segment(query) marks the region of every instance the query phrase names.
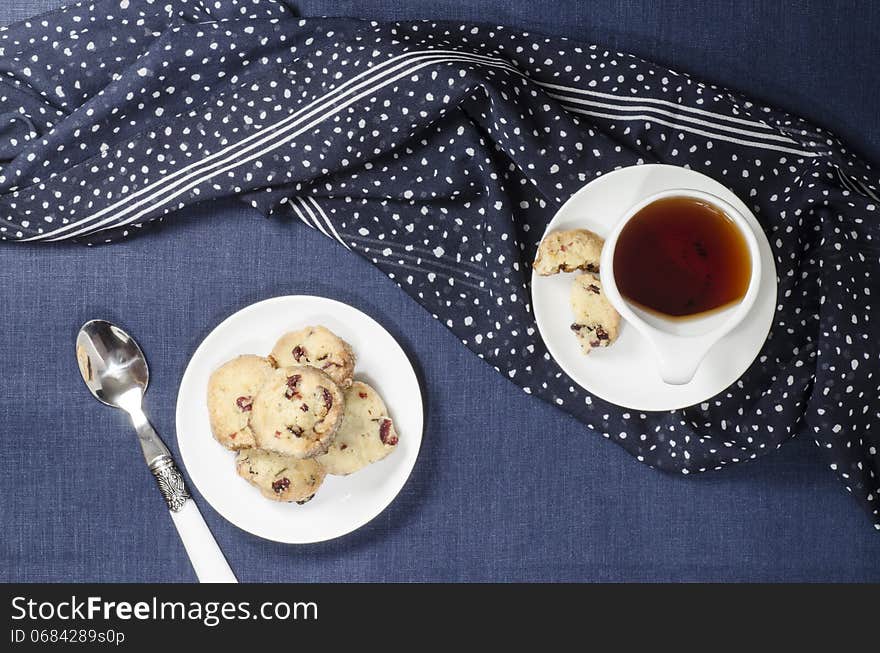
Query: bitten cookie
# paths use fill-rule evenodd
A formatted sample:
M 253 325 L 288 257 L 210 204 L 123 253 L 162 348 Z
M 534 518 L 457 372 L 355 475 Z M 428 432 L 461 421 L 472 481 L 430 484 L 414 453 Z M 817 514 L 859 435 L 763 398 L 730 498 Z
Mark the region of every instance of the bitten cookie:
M 307 365 L 318 368 L 326 373 L 343 389 L 351 385 L 355 364 L 355 356 L 350 345 L 323 326 L 310 326 L 301 330 L 283 335 L 277 342 L 270 356 L 280 368 L 295 365 Z
M 216 440 L 229 449 L 236 450 L 254 446 L 254 437 L 249 424 L 254 397 L 273 369 L 267 359 L 253 355 L 242 355 L 224 364 L 211 375 L 208 385 L 207 400 L 211 429 Z
M 593 347 L 608 347 L 616 340 L 619 330 L 620 316 L 608 300 L 602 288 L 601 281 L 589 273 L 576 278 L 572 286 L 571 295 L 571 304 L 574 315 L 574 321 L 570 327 L 578 338 L 584 354 L 588 354 Z
M 592 232 L 584 229 L 576 229 L 553 232 L 547 235 L 539 245 L 537 255 L 533 265 L 534 269 L 539 275 L 546 276 L 556 274 L 560 272 L 572 272 L 579 270 L 590 272 L 598 272 L 604 240 Z
M 324 480 L 326 473 L 323 467 L 313 459 L 300 459 L 257 449 L 250 449 L 239 452 L 236 458 L 236 471 L 240 476 L 259 489 L 264 496 L 275 501 L 305 503 L 311 499 Z
M 325 452 L 342 421 L 344 408 L 343 394 L 338 385 L 325 373 L 313 367 L 305 366 L 292 366 L 275 369 L 254 398 L 250 423 L 257 447 L 298 458 L 314 457 Z
M 355 381 L 351 387 L 345 391 L 345 409 L 342 423 L 327 453 L 317 458 L 330 475 L 346 475 L 354 472 L 385 457 L 395 449 L 399 439 L 392 420 L 388 417 L 386 407 L 378 392 L 366 383 Z

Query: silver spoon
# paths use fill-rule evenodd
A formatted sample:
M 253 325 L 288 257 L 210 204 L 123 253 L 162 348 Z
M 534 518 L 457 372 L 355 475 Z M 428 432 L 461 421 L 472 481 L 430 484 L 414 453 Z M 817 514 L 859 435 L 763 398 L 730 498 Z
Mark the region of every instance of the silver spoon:
M 122 409 L 128 413 L 136 430 L 146 463 L 155 477 L 197 576 L 200 582 L 238 582 L 197 507 L 185 487 L 184 480 L 169 451 L 148 420 L 142 409 L 142 399 L 149 380 L 149 371 L 143 352 L 133 338 L 117 326 L 102 320 L 92 320 L 82 326 L 76 338 L 76 357 L 82 377 L 93 396 L 106 405 Z

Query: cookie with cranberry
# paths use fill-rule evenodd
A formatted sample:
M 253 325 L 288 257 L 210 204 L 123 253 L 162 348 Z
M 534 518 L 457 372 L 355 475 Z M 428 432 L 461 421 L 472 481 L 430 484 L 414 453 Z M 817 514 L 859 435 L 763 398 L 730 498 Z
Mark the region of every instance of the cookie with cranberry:
M 591 274 L 585 274 L 576 278 L 572 286 L 570 299 L 574 317 L 571 329 L 579 340 L 583 353 L 588 354 L 594 347 L 606 347 L 614 343 L 618 335 L 620 324 L 620 315 L 607 299 L 600 280 Z
M 331 475 L 346 475 L 354 472 L 385 457 L 395 449 L 399 439 L 393 422 L 381 397 L 375 389 L 363 382 L 356 381 L 345 392 L 345 409 L 342 423 L 326 454 L 316 458 Z
M 553 232 L 545 236 L 539 246 L 536 258 L 533 264 L 533 268 L 539 275 L 546 276 L 556 274 L 560 272 L 573 272 L 579 270 L 590 272 L 598 272 L 604 240 L 593 232 L 583 229 L 574 229 Z
M 226 363 L 212 373 L 208 383 L 207 397 L 210 425 L 215 439 L 229 449 L 236 450 L 254 446 L 254 438 L 249 424 L 254 396 L 274 369 L 267 359 L 253 355 L 242 355 Z
M 323 467 L 313 459 L 301 459 L 272 452 L 255 449 L 247 449 L 239 452 L 236 458 L 236 470 L 239 475 L 260 490 L 264 496 L 275 501 L 305 503 L 312 498 L 324 480 L 326 473 Z
M 344 412 L 344 399 L 342 390 L 327 374 L 316 368 L 304 365 L 278 368 L 274 370 L 254 398 L 250 425 L 253 432 L 257 447 L 298 458 L 310 458 L 326 452 L 342 421 Z
M 307 365 L 318 368 L 327 374 L 342 388 L 351 386 L 355 363 L 355 356 L 349 344 L 324 326 L 310 326 L 301 330 L 285 334 L 277 342 L 270 355 L 279 367 L 295 365 Z

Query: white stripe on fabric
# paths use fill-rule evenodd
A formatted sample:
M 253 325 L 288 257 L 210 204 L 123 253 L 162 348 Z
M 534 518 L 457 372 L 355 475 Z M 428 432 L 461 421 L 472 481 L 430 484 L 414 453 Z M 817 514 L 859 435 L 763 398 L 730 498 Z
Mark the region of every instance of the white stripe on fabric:
M 856 177 L 847 175 L 841 167 L 836 165 L 835 168 L 839 178 L 844 187 L 851 192 L 867 197 L 876 201 L 880 202 L 880 198 L 871 190 L 869 186 Z
M 654 103 L 692 111 L 701 115 L 729 119 L 738 123 L 757 126 L 766 130 L 772 130 L 772 128 L 763 123 L 728 117 L 703 110 L 689 108 L 667 101 L 654 98 L 619 96 L 541 82 L 530 77 L 507 62 L 503 62 L 501 66 L 545 88 L 552 88 L 586 94 L 592 94 L 621 101 Z M 713 128 L 736 132 L 756 138 L 786 142 L 797 146 L 797 141 L 789 137 L 771 133 L 752 132 L 717 123 L 711 123 L 687 116 L 672 114 L 653 107 L 644 107 L 650 111 L 656 111 L 660 114 L 691 121 L 695 121 Z M 713 134 L 711 137 L 750 146 L 779 150 L 778 146 L 749 141 L 744 141 Z M 658 118 L 654 122 L 685 131 L 705 135 L 701 130 L 689 128 L 683 125 L 670 123 Z M 549 96 L 562 100 L 567 99 L 575 103 L 590 103 L 582 98 L 569 97 L 548 92 Z M 783 151 L 813 158 L 819 155 L 814 152 L 803 150 L 787 149 Z M 630 111 L 634 109 L 628 106 L 607 105 L 611 108 L 621 111 Z M 625 114 L 619 117 L 597 116 L 623 120 L 633 120 Z M 469 55 L 478 58 L 485 58 L 494 61 L 501 61 L 480 55 Z
M 327 214 L 314 198 L 308 195 L 307 199 L 312 204 L 323 219 L 337 241 L 347 249 L 350 249 L 349 245 L 342 239 Z
M 705 137 L 763 149 L 785 152 L 809 158 L 820 156 L 816 153 L 794 149 L 784 146 L 745 140 L 682 125 L 670 122 L 650 114 L 629 115 L 625 116 L 585 110 L 575 106 L 563 104 L 571 111 L 581 114 L 618 121 L 634 121 L 653 122 L 684 131 L 697 134 Z
M 838 177 L 841 183 L 846 190 L 852 193 L 860 193 L 850 181 L 848 177 L 843 172 L 839 167 L 835 166 L 835 168 Z
M 570 90 L 577 93 L 594 94 L 623 101 L 636 102 L 651 102 L 683 109 L 682 105 L 654 98 L 618 96 L 542 82 L 530 77 L 507 62 L 482 55 L 469 55 L 480 61 L 488 60 L 496 63 L 496 67 L 502 67 L 531 81 L 542 87 Z M 755 138 L 786 142 L 795 145 L 799 144 L 794 139 L 774 133 L 764 133 L 738 129 L 727 125 L 702 121 L 691 117 L 672 114 L 672 117 L 692 121 L 696 121 L 713 128 L 736 132 Z M 708 137 L 754 147 L 759 147 L 786 152 L 812 158 L 820 155 L 814 152 L 789 148 L 782 148 L 769 143 L 742 140 L 710 133 Z M 671 123 L 656 117 L 653 121 L 680 130 L 707 136 L 707 132 L 676 123 Z M 645 118 L 638 117 L 634 118 L 625 114 L 618 116 L 596 114 L 594 117 L 602 117 L 624 121 Z M 562 100 L 566 99 L 576 103 L 590 103 L 582 98 L 568 97 L 557 94 L 548 93 L 549 96 Z M 754 125 L 766 130 L 773 129 L 762 123 L 733 118 L 733 121 L 743 124 Z M 726 117 L 703 110 L 693 110 L 701 115 L 716 117 Z M 607 105 L 611 108 L 621 111 L 632 111 L 632 107 L 626 106 Z M 656 111 L 660 114 L 670 116 L 668 112 L 652 107 L 645 107 L 650 111 Z M 591 115 L 583 111 L 577 112 Z
M 772 127 L 763 122 L 734 117 L 680 104 L 663 99 L 633 95 L 627 96 L 613 94 L 544 82 L 535 80 L 538 85 L 547 88 L 607 99 L 628 102 L 641 102 L 671 107 L 681 111 L 688 112 L 710 118 L 715 118 L 743 125 L 756 127 L 767 130 L 773 131 Z
M 458 61 L 469 61 L 496 67 L 502 67 L 497 64 L 485 62 L 475 62 L 469 58 L 456 56 L 439 59 L 430 59 L 400 73 L 378 85 L 375 89 L 363 92 L 340 104 L 334 104 L 332 111 L 317 119 L 312 121 L 293 133 L 285 135 L 283 139 L 241 160 L 232 163 L 216 170 L 192 182 L 163 199 L 160 203 L 146 208 L 128 219 L 110 224 L 115 218 L 109 218 L 73 233 L 60 237 L 45 238 L 48 234 L 41 235 L 45 240 L 52 241 L 76 237 L 84 234 L 112 229 L 133 222 L 158 206 L 172 200 L 183 193 L 220 174 L 249 162 L 281 146 L 359 100 L 369 95 L 371 91 L 380 89 L 427 66 L 437 63 L 446 63 Z M 235 154 L 225 160 L 236 159 L 239 154 Z M 259 144 L 272 139 L 269 137 Z M 245 149 L 253 149 L 252 145 Z M 138 203 L 143 204 L 143 200 Z
M 850 180 L 863 190 L 863 194 L 865 194 L 869 197 L 875 201 L 880 202 L 880 199 L 870 187 L 870 186 L 856 177 L 848 177 Z
M 327 237 L 332 239 L 332 237 L 328 231 L 324 227 L 321 222 L 312 211 L 304 199 L 300 197 L 297 197 L 293 200 L 299 202 L 301 208 L 309 218 L 316 228 Z
M 290 198 L 283 198 L 281 203 L 287 203 L 300 220 L 307 226 L 313 229 L 315 228 L 305 217 L 293 201 L 290 201 Z
M 548 93 L 549 96 L 561 101 L 595 107 L 601 109 L 610 109 L 622 111 L 652 111 L 658 114 L 677 120 L 682 120 L 706 127 L 721 129 L 733 133 L 797 145 L 796 141 L 788 137 L 777 134 L 763 134 L 727 125 L 723 125 L 680 113 L 672 113 L 659 108 L 642 105 L 620 106 L 552 93 Z
M 188 165 L 160 179 L 83 219 L 63 226 L 51 232 L 28 238 L 23 240 L 41 240 L 53 235 L 63 232 L 86 222 L 91 221 L 156 188 L 162 186 L 161 191 L 169 190 L 179 183 L 169 184 L 168 182 L 180 175 L 196 168 L 204 167 L 213 160 L 260 137 L 267 132 L 271 132 L 298 124 L 303 113 L 311 110 L 303 119 L 309 116 L 332 100 L 332 96 L 336 95 L 355 82 L 371 74 L 375 77 L 392 72 L 405 65 L 405 61 L 389 70 L 381 70 L 396 61 L 419 56 L 437 56 L 448 53 L 455 53 L 455 50 L 439 50 L 417 51 L 401 54 L 360 73 L 323 96 L 312 101 L 307 105 L 281 120 Z M 155 198 L 155 194 L 125 209 L 129 210 Z M 344 93 L 347 94 L 360 88 L 371 80 L 365 80 Z M 193 175 L 188 175 L 182 181 Z

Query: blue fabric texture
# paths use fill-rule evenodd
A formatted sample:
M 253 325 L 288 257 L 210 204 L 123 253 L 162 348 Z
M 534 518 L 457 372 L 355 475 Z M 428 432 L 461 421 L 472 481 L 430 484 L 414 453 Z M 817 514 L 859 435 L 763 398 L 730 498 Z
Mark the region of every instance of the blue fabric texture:
M 253 220 L 245 211 L 216 203 L 179 212 L 168 225 L 112 246 L 85 251 L 68 246 L 3 248 L 23 283 L 6 284 L 13 324 L 2 347 L 4 361 L 25 384 L 20 396 L 2 397 L 16 445 L 3 454 L 14 473 L 6 489 L 4 524 L 19 535 L 8 543 L 10 578 L 109 579 L 167 578 L 161 567 L 173 558 L 182 565 L 171 578 L 189 577 L 172 531 L 154 527 L 163 518 L 148 477 L 132 463 L 133 438 L 107 446 L 111 431 L 126 429 L 121 417 L 96 408 L 78 386 L 69 343 L 77 324 L 99 311 L 130 329 L 146 347 L 157 376 L 147 398 L 158 427 L 169 434 L 174 391 L 189 353 L 219 318 L 256 299 L 286 292 L 316 292 L 342 298 L 371 312 L 397 332 L 423 366 L 430 416 L 423 453 L 412 480 L 396 503 L 373 524 L 346 539 L 302 549 L 315 555 L 289 570 L 282 558 L 300 556 L 287 548 L 256 542 L 209 514 L 209 520 L 241 577 L 255 580 L 468 579 L 875 579 L 870 557 L 877 544 L 849 536 L 848 558 L 821 545 L 829 533 L 815 533 L 819 547 L 775 541 L 767 557 L 753 550 L 779 535 L 778 520 L 791 518 L 803 537 L 805 510 L 821 506 L 824 519 L 840 517 L 818 488 L 829 485 L 811 472 L 816 458 L 797 442 L 784 448 L 803 454 L 802 465 L 781 462 L 781 455 L 694 481 L 655 474 L 583 432 L 583 426 L 532 400 L 527 400 L 456 344 L 456 339 L 418 311 L 413 303 L 370 267 L 298 225 Z M 127 527 L 131 549 L 102 554 L 96 545 L 118 523 Z M 786 496 L 784 478 L 802 478 L 811 480 L 792 497 L 800 508 L 789 513 L 775 504 Z M 713 493 L 723 505 L 733 486 L 743 493 L 742 513 L 711 504 Z M 266 264 L 274 260 L 321 261 L 314 271 Z M 57 474 L 58 462 L 83 460 L 82 474 Z M 771 471 L 748 492 L 739 484 L 763 469 Z M 45 469 L 52 469 L 52 497 L 42 492 Z M 143 555 L 157 545 L 175 553 L 165 556 Z M 765 508 L 763 538 L 752 525 Z M 49 316 L 34 314 L 42 301 Z M 95 474 L 88 466 L 97 464 L 104 473 Z M 33 364 L 33 355 L 52 364 Z M 741 526 L 728 531 L 731 517 Z M 487 390 L 496 402 L 487 406 Z

